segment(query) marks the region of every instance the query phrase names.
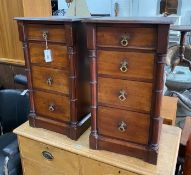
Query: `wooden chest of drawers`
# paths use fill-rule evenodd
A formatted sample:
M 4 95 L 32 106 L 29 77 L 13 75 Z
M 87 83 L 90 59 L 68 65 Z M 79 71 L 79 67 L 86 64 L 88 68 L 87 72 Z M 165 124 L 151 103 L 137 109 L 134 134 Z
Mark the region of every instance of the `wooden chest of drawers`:
M 175 170 L 179 145 L 180 141 L 181 129 L 177 127 L 165 125 L 162 126 L 160 146 L 158 161 L 157 165 L 153 165 L 136 158 L 113 153 L 105 151 L 96 151 L 89 148 L 89 137 L 90 131 L 89 129 L 76 141 L 70 139 L 63 135 L 40 128 L 35 128 L 29 127 L 28 122 L 27 122 L 18 128 L 14 130 L 18 137 L 19 146 L 21 158 L 22 163 L 23 175 L 175 175 Z M 174 109 L 168 109 L 166 113 L 170 112 L 174 113 Z M 164 108 L 162 111 L 165 113 Z M 166 116 L 164 114 L 164 119 Z
M 160 114 L 161 98 L 163 90 L 163 75 L 165 60 L 165 55 L 167 51 L 168 37 L 169 28 L 171 21 L 166 18 L 137 18 L 133 19 L 117 18 L 93 18 L 84 20 L 87 26 L 87 35 L 88 51 L 91 62 L 91 90 L 92 100 L 91 104 L 92 126 L 90 137 L 90 147 L 93 149 L 102 149 L 137 157 L 153 164 L 157 164 L 157 158 L 159 146 L 160 132 L 162 121 Z
M 86 35 L 83 24 L 81 23 L 80 19 L 54 18 L 17 18 L 20 37 L 20 39 L 23 43 L 24 54 L 25 58 L 28 75 L 28 86 L 30 94 L 31 111 L 29 116 L 30 126 L 44 128 L 64 134 L 75 140 L 90 126 L 90 112 L 89 105 L 90 107 L 89 73 L 89 66 L 86 54 Z M 44 50 L 51 50 L 51 54 L 52 60 L 45 60 Z

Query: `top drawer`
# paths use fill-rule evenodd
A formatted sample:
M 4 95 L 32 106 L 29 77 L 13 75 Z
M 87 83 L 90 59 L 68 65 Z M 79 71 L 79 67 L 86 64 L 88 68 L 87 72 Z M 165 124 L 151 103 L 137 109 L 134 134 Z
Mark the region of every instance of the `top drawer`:
M 29 24 L 28 27 L 28 40 L 36 40 L 43 41 L 45 40 L 43 36 L 43 34 L 47 34 L 47 39 L 48 41 L 59 42 L 66 43 L 65 33 L 65 29 L 64 25 L 43 25 L 33 24 Z
M 148 48 L 152 49 L 156 48 L 156 35 L 157 31 L 156 28 L 134 28 L 114 27 L 98 27 L 97 30 L 97 45 L 99 46 L 118 47 L 135 47 Z

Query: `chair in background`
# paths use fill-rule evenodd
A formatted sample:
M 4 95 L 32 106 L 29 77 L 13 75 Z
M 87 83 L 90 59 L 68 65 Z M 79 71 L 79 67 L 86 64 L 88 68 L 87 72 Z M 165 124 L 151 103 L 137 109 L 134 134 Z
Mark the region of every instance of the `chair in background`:
M 29 99 L 28 94 L 22 95 L 21 96 L 22 91 L 20 90 L 8 89 L 3 89 L 5 90 L 0 90 L 0 122 L 1 126 L 0 145 L 0 175 L 20 175 L 21 173 L 21 168 L 20 157 L 18 147 L 17 136 L 11 131 L 26 121 L 29 113 Z

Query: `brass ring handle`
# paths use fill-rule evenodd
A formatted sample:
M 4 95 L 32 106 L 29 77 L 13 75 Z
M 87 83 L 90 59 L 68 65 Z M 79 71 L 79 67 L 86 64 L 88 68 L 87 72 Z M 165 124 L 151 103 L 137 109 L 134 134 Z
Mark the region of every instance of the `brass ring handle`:
M 127 129 L 127 125 L 124 121 L 120 121 L 122 122 L 119 122 L 118 126 L 118 130 L 121 132 L 125 132 Z
M 44 31 L 42 35 L 45 41 L 46 40 L 48 39 L 48 31 Z
M 129 44 L 128 39 L 129 41 L 129 36 L 125 35 L 126 36 L 122 36 L 121 41 L 122 42 L 120 42 L 123 47 L 125 47 Z
M 43 150 L 42 155 L 46 160 L 51 161 L 55 158 L 53 156 L 50 152 L 46 151 L 44 151 Z
M 125 90 L 120 90 L 119 94 L 120 94 L 118 97 L 120 101 L 124 101 L 128 98 L 126 98 L 127 94 Z
M 49 104 L 49 107 L 48 108 L 50 112 L 56 111 L 55 110 L 55 105 L 53 104 Z
M 125 59 L 125 61 L 122 61 L 121 64 L 120 71 L 124 73 L 127 72 L 128 68 L 128 63 Z
M 51 77 L 49 77 L 46 82 L 50 87 L 53 83 L 53 78 Z

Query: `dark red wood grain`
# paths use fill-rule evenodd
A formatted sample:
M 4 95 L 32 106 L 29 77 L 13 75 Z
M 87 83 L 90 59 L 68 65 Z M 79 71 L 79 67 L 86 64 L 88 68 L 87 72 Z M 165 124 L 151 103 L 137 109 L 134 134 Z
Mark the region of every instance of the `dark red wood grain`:
M 65 18 L 64 20 L 44 18 L 37 18 L 33 19 L 29 18 L 18 18 L 18 24 L 20 40 L 23 42 L 24 54 L 26 63 L 28 80 L 28 86 L 30 93 L 30 107 L 29 122 L 31 127 L 40 127 L 67 135 L 72 139 L 77 140 L 90 125 L 90 92 L 89 83 L 90 79 L 89 72 L 89 61 L 87 56 L 86 37 L 86 33 L 85 28 L 80 19 L 71 20 L 70 18 Z M 48 45 L 50 44 L 53 54 L 54 61 L 52 64 L 43 62 L 43 47 L 45 50 L 45 42 L 43 39 L 42 35 L 44 31 L 48 31 Z M 46 83 L 46 74 L 53 77 L 53 85 L 47 85 Z M 48 107 L 50 102 L 54 105 L 56 105 L 54 111 L 50 112 Z M 31 71 L 32 66 L 31 59 L 32 59 L 36 69 Z M 39 45 L 40 45 L 39 49 L 34 49 Z M 32 86 L 34 82 L 36 86 Z M 30 46 L 30 52 L 29 52 L 29 44 Z M 67 87 L 62 87 L 62 85 Z M 34 95 L 34 90 L 36 95 Z
M 160 138 L 160 132 L 162 124 L 162 119 L 160 116 L 160 109 L 163 86 L 164 61 L 167 50 L 168 35 L 169 27 L 171 22 L 165 19 L 165 20 L 153 18 L 117 18 L 96 18 L 94 19 L 88 19 L 84 20 L 87 26 L 87 41 L 89 53 L 89 57 L 91 61 L 90 65 L 91 83 L 91 92 L 92 100 L 91 104 L 92 108 L 91 112 L 92 118 L 92 127 L 90 137 L 90 148 L 99 150 L 103 149 L 118 153 L 140 158 L 152 164 L 157 164 L 158 151 Z M 130 57 L 129 67 L 127 75 L 120 72 L 119 68 L 121 60 L 125 59 L 124 56 L 133 56 L 138 59 L 139 56 L 141 64 L 137 64 L 137 67 L 133 69 L 132 62 L 137 61 Z M 127 125 L 127 129 L 126 134 L 119 133 L 118 126 L 121 118 Z M 120 44 L 121 35 L 122 36 L 129 33 L 129 44 L 125 47 Z M 118 97 L 120 89 L 124 89 L 127 93 L 126 100 L 123 102 L 119 101 Z M 146 52 L 153 55 L 150 61 L 152 68 L 147 69 L 146 67 L 147 61 L 144 62 Z M 138 76 L 137 70 L 146 69 L 147 75 L 145 78 Z M 149 104 L 144 112 L 139 104 Z M 143 126 L 146 127 L 145 132 L 139 131 Z M 103 113 L 103 109 L 108 108 L 109 106 L 109 111 Z M 136 127 L 141 127 L 136 130 L 136 136 L 134 135 Z M 99 54 L 104 52 L 108 53 L 107 55 Z M 135 112 L 140 113 L 134 116 Z M 148 77 L 153 77 L 148 81 Z M 149 117 L 144 118 L 145 114 Z M 128 133 L 128 127 L 131 132 Z M 142 52 L 143 57 L 140 56 Z M 136 29 L 135 31 L 131 29 Z M 130 75 L 128 75 L 129 70 Z

